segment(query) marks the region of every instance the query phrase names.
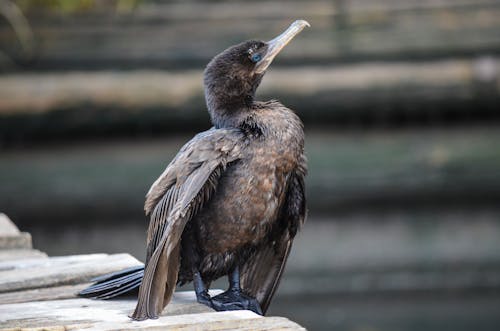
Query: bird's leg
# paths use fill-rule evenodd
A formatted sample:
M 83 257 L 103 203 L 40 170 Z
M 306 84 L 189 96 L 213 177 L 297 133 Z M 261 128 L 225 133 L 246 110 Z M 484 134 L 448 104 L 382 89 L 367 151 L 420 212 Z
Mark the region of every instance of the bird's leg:
M 194 288 L 197 300 L 200 303 L 208 306 L 212 308 L 212 302 L 210 296 L 203 280 L 199 272 L 200 271 L 195 270 L 193 276 L 193 280 Z
M 231 272 L 228 276 L 229 282 L 229 289 L 226 291 L 216 296 L 211 299 L 213 308 L 218 311 L 239 310 L 250 310 L 260 315 L 263 315 L 260 305 L 256 299 L 247 295 L 242 292 L 240 285 L 240 277 L 239 268 L 237 265 Z

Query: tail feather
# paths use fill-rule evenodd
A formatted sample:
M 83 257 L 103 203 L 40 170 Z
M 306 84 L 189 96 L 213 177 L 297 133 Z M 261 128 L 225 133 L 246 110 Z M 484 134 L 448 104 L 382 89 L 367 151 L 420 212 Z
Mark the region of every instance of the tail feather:
M 172 244 L 166 244 L 166 240 L 162 240 L 158 248 L 148 262 L 144 275 L 144 279 L 139 290 L 138 301 L 135 309 L 130 317 L 136 320 L 154 319 L 157 318 L 163 309 L 169 302 L 174 292 L 178 274 L 180 261 L 180 244 L 178 243 L 172 248 Z
M 144 266 L 139 266 L 137 267 L 129 268 L 124 270 L 94 278 L 96 283 L 79 292 L 78 295 L 82 297 L 97 299 L 110 299 L 125 294 L 130 294 L 139 287 L 142 281 L 144 273 Z
M 139 265 L 137 266 L 131 267 L 118 271 L 95 277 L 95 278 L 91 279 L 91 282 L 98 282 L 100 283 L 108 280 L 115 279 L 119 278 L 119 277 L 134 273 L 134 272 L 139 271 L 143 271 L 144 269 L 144 265 Z
M 94 298 L 97 299 L 105 300 L 109 299 L 125 294 L 132 293 L 133 290 L 138 290 L 139 287 L 141 283 L 142 279 L 136 279 L 136 280 L 122 287 L 121 287 L 109 292 L 106 292 Z
M 122 287 L 136 281 L 137 280 L 141 281 L 135 273 L 131 275 L 124 276 L 117 279 L 109 280 L 103 283 L 98 283 L 88 287 L 80 292 L 82 295 L 94 293 L 100 293 L 104 291 L 111 290 Z

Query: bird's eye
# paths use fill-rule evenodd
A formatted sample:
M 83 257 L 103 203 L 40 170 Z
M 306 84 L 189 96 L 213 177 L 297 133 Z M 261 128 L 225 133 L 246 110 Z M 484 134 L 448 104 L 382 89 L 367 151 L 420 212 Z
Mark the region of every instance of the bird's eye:
M 251 57 L 251 61 L 255 63 L 259 62 L 262 58 L 262 55 L 258 53 L 254 54 Z

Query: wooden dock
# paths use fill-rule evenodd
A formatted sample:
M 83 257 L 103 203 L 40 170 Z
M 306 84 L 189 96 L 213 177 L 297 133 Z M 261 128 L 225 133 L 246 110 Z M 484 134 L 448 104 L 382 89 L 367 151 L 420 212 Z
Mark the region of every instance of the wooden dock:
M 136 299 L 132 297 L 106 301 L 77 298 L 76 293 L 87 286 L 93 277 L 142 264 L 129 254 L 98 254 L 52 257 L 32 248 L 31 235 L 27 233 L 20 232 L 5 214 L 0 214 L 0 331 L 13 330 L 161 330 L 167 329 L 184 330 L 306 330 L 297 324 L 285 318 L 279 317 L 263 317 L 249 311 L 216 312 L 205 306 L 197 303 L 193 291 L 177 292 L 172 301 L 158 319 L 139 322 L 131 320 L 128 315 L 134 310 Z

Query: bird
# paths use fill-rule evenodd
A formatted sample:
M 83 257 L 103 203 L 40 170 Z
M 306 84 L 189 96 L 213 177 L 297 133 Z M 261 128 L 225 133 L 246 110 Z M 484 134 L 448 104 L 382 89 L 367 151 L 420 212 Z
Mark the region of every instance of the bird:
M 262 101 L 255 100 L 255 93 L 274 58 L 300 32 L 310 24 L 306 20 L 296 20 L 282 33 L 270 41 L 249 40 L 230 47 L 214 57 L 205 68 L 203 81 L 207 108 L 213 127 L 198 134 L 183 146 L 146 194 L 144 209 L 150 220 L 147 236 L 146 265 L 128 269 L 96 279 L 97 283 L 79 293 L 83 296 L 106 299 L 139 288 L 137 305 L 130 317 L 135 320 L 156 319 L 172 298 L 176 285 L 192 282 L 197 301 L 218 311 L 247 309 L 261 315 L 265 314 L 280 282 L 295 236 L 306 220 L 305 178 L 307 174 L 307 161 L 304 151 L 304 126 L 297 114 L 276 100 Z M 229 283 L 228 289 L 219 295 L 210 296 L 208 289 L 213 281 L 227 275 Z

